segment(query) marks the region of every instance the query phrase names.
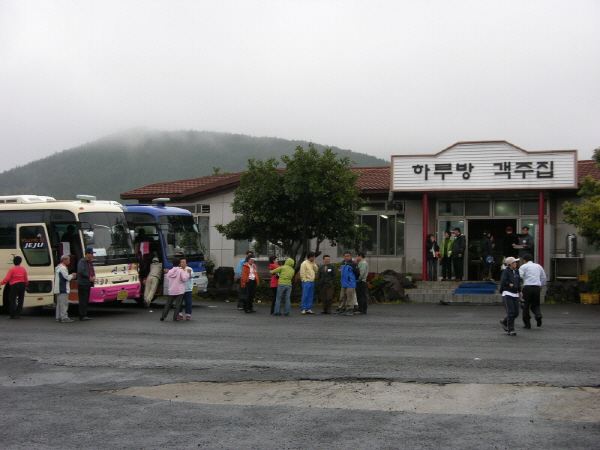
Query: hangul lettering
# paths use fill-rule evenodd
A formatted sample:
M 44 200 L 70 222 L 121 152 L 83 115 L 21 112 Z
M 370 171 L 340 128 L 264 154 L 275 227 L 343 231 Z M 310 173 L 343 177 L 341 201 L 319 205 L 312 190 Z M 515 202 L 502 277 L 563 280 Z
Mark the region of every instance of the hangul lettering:
M 526 179 L 526 174 L 534 171 L 532 167 L 533 163 L 529 162 L 517 162 L 515 163 L 516 167 L 514 171 L 516 173 L 521 173 L 522 175 L 522 179 Z
M 428 180 L 428 172 L 431 170 L 426 163 L 423 167 L 423 165 L 418 165 L 412 166 L 413 170 L 415 174 L 420 174 L 424 172 L 424 179 L 427 180 Z
M 536 174 L 537 178 L 553 178 L 553 161 L 549 161 L 551 162 L 537 162 L 537 167 L 535 168 L 539 170 L 537 172 Z M 548 171 L 543 172 L 538 169 L 547 169 Z
M 470 164 L 461 164 L 457 163 L 456 166 L 456 171 L 463 171 L 462 178 L 466 180 L 470 178 L 470 171 L 471 173 L 474 167 L 473 164 L 469 163 Z
M 435 164 L 435 169 L 434 174 L 439 175 L 441 175 L 443 180 L 445 179 L 445 175 L 451 175 L 452 173 L 452 164 L 450 163 L 441 163 L 439 164 Z
M 509 162 L 505 162 L 501 163 L 493 163 L 493 165 L 498 167 L 499 172 L 494 172 L 494 175 L 507 175 L 507 179 L 511 179 L 511 163 Z

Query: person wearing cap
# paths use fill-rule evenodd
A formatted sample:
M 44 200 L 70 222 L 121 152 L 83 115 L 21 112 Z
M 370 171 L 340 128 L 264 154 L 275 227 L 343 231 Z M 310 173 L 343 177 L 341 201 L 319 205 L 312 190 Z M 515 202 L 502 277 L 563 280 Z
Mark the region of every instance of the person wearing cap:
M 462 281 L 464 272 L 464 257 L 466 249 L 466 238 L 464 234 L 462 234 L 459 227 L 454 228 L 454 233 L 455 237 L 452 248 L 452 256 L 453 268 L 455 276 L 455 281 Z
M 522 229 L 522 233 L 519 238 L 518 242 L 521 247 L 519 250 L 519 258 L 523 259 L 526 254 L 531 256 L 531 259 L 528 261 L 533 261 L 534 249 L 534 241 L 533 237 L 529 233 L 529 227 L 525 226 Z
M 513 233 L 513 229 L 511 225 L 506 228 L 506 235 L 503 239 L 503 258 L 513 257 L 517 257 L 518 251 L 513 247 L 519 243 L 519 239 L 517 235 Z
M 157 257 L 154 257 L 150 266 L 149 273 L 145 281 L 144 300 L 145 306 L 149 307 L 154 298 L 155 293 L 160 283 L 160 281 L 163 275 L 162 264 Z
M 244 291 L 243 293 L 244 303 L 243 309 L 245 313 L 257 312 L 253 309 L 253 302 L 256 292 L 256 288 L 260 281 L 256 265 L 255 264 L 255 258 L 253 255 L 249 255 L 242 267 L 241 276 L 241 286 Z
M 78 296 L 79 302 L 79 317 L 81 321 L 85 321 L 92 320 L 87 315 L 87 311 L 91 289 L 94 285 L 95 279 L 95 272 L 92 261 L 94 253 L 93 248 L 89 247 L 86 248 L 84 257 L 78 262 L 77 269 Z
M 500 322 L 504 330 L 507 331 L 510 336 L 515 336 L 514 322 L 519 314 L 519 298 L 522 296 L 519 272 L 517 269 L 517 263 L 519 259 L 512 257 L 507 257 L 505 261 L 506 267 L 503 272 L 501 278 L 500 290 L 502 293 L 504 303 L 507 314 L 505 318 L 500 320 Z
M 530 254 L 525 254 L 522 259 L 523 263 L 519 269 L 519 273 L 523 281 L 523 320 L 525 329 L 531 329 L 531 319 L 530 310 L 534 314 L 537 323 L 537 327 L 541 327 L 542 323 L 542 316 L 540 306 L 540 297 L 541 287 L 546 284 L 546 275 L 542 266 L 533 262 L 533 256 Z

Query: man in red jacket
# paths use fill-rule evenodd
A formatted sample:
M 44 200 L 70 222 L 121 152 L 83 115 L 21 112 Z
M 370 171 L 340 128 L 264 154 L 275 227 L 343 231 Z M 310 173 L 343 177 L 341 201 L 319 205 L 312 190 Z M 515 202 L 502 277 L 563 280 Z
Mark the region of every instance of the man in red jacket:
M 28 278 L 26 269 L 20 266 L 22 259 L 20 256 L 15 256 L 13 260 L 14 267 L 9 270 L 6 276 L 0 283 L 2 285 L 9 284 L 9 319 L 19 319 L 23 308 L 25 290 L 28 283 Z

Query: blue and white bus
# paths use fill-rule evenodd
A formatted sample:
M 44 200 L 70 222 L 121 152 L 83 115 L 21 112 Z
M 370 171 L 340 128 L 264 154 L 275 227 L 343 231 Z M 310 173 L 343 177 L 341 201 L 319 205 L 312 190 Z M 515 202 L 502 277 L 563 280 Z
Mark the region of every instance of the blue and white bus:
M 194 292 L 205 292 L 208 282 L 206 275 L 204 256 L 200 242 L 200 234 L 191 212 L 181 208 L 166 206 L 167 198 L 153 199 L 153 204 L 137 204 L 125 205 L 124 210 L 129 229 L 134 231 L 135 252 L 138 256 L 140 276 L 142 280 L 147 277 L 152 260 L 155 256 L 163 264 L 163 268 L 172 269 L 173 258 L 185 258 L 189 267 L 194 271 Z M 168 295 L 168 282 L 165 276 L 155 295 Z

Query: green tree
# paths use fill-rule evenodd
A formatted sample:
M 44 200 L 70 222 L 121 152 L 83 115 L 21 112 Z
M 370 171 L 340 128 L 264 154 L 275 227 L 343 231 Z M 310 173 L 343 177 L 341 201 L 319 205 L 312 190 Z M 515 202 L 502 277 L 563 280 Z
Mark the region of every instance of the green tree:
M 369 227 L 357 225 L 355 210 L 363 204 L 356 182 L 360 174 L 350 170 L 351 161 L 348 157 L 339 158 L 330 148 L 320 152 L 311 143 L 307 151 L 298 146 L 292 156 L 282 156 L 281 160 L 286 166 L 285 170 L 279 169 L 277 160 L 272 158 L 265 162 L 249 159 L 248 171 L 241 176 L 240 185 L 235 193 L 232 210 L 241 216 L 227 224 L 215 226 L 217 230 L 229 239 L 255 239 L 259 245 L 269 242 L 280 247 L 285 255 L 295 259 L 297 268 L 309 250 L 309 244 L 312 239 L 316 239 L 316 248 L 311 249 L 318 253 L 322 243 L 327 240 L 334 246 L 340 243 L 346 246 L 356 248 L 365 237 Z
M 581 196 L 581 202 L 577 204 L 570 202 L 563 203 L 564 221 L 577 227 L 581 236 L 585 237 L 588 243 L 600 248 L 600 182 L 596 181 L 589 175 L 583 179 L 578 195 Z M 593 158 L 600 168 L 600 147 L 594 150 Z

